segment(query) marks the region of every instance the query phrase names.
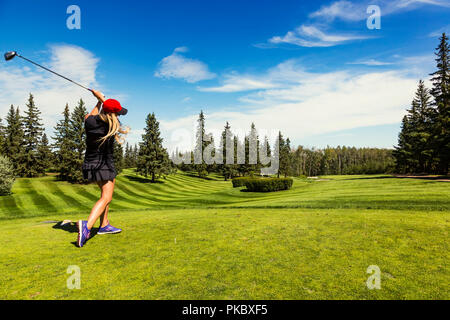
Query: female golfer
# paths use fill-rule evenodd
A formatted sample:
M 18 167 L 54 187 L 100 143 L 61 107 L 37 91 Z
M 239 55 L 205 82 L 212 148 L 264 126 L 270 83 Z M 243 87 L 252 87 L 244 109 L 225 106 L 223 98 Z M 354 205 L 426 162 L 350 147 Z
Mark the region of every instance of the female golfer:
M 117 116 L 127 115 L 127 109 L 121 107 L 120 103 L 113 99 L 106 100 L 101 92 L 92 89 L 94 96 L 98 99 L 98 103 L 89 114 L 85 116 L 86 146 L 85 160 L 82 167 L 84 178 L 90 181 L 95 181 L 98 185 L 101 191 L 101 196 L 92 209 L 87 221 L 80 220 L 78 223 L 78 236 L 77 243 L 79 247 L 82 247 L 90 237 L 90 232 L 98 218 L 100 218 L 100 227 L 97 234 L 110 234 L 122 232 L 122 230 L 114 227 L 109 224 L 108 216 L 109 206 L 112 199 L 115 183 L 115 178 L 117 174 L 115 169 L 113 156 L 114 140 L 122 144 L 120 134 L 127 134 L 129 129 L 122 129 Z

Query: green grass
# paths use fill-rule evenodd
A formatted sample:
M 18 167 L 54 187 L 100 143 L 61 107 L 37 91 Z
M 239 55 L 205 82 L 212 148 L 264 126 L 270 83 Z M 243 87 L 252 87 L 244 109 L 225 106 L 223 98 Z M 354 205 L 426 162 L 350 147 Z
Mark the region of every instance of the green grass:
M 215 208 L 219 207 L 238 208 L 334 208 L 415 210 L 450 211 L 450 190 L 448 182 L 414 179 L 399 179 L 387 175 L 361 176 L 326 176 L 321 182 L 308 179 L 294 179 L 294 184 L 291 190 L 272 193 L 257 193 L 243 192 L 242 188 L 232 188 L 230 181 L 226 182 L 214 175 L 211 180 L 200 179 L 183 173 L 169 176 L 166 180 L 162 179 L 160 183 L 153 184 L 143 177 L 136 176 L 131 170 L 127 170 L 118 178 L 111 210 L 123 212 L 129 210 L 146 210 L 174 208 Z M 65 213 L 69 214 L 89 211 L 99 195 L 98 187 L 94 184 L 82 186 L 58 181 L 53 175 L 41 178 L 18 179 L 13 188 L 13 195 L 0 198 L 0 219 L 8 219 L 51 215 L 55 213 L 61 214 Z
M 126 170 L 119 178 L 112 208 L 111 221 L 125 230 L 120 235 L 94 236 L 82 250 L 73 244 L 76 239 L 75 228 L 59 229 L 51 221 L 84 219 L 99 194 L 96 185 L 79 186 L 57 181 L 51 176 L 33 179 L 19 179 L 14 186 L 12 196 L 0 197 L 0 299 L 450 299 L 450 283 L 448 236 L 450 224 L 450 186 L 447 182 L 392 178 L 388 176 L 327 176 L 323 182 L 296 178 L 292 190 L 266 194 L 243 192 L 217 177 L 207 181 L 184 174 L 174 175 L 154 185 Z M 81 290 L 69 290 L 66 286 L 68 265 L 78 265 L 81 269 Z M 381 290 L 368 290 L 365 283 L 369 275 L 365 271 L 370 264 L 381 268 Z

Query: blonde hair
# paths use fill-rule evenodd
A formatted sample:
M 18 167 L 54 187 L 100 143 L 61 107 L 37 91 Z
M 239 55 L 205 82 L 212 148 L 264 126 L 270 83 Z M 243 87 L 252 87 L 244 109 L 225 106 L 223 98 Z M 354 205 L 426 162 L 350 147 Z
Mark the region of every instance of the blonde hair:
M 118 143 L 121 144 L 124 142 L 124 138 L 119 134 L 124 134 L 126 135 L 130 130 L 128 127 L 124 128 L 122 128 L 121 124 L 118 119 L 118 117 L 116 113 L 107 113 L 102 110 L 99 115 L 99 117 L 103 122 L 108 123 L 109 127 L 108 132 L 105 136 L 99 139 L 101 142 L 100 146 L 108 139 L 113 136 Z

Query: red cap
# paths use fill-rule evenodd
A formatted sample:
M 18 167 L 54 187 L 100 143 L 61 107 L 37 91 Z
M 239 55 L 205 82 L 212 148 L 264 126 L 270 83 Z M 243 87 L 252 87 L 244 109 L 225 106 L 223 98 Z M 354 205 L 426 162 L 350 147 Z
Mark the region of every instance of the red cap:
M 108 113 L 116 113 L 119 115 L 126 115 L 128 111 L 127 109 L 123 108 L 122 107 L 118 100 L 112 99 L 107 99 L 103 104 L 103 110 Z

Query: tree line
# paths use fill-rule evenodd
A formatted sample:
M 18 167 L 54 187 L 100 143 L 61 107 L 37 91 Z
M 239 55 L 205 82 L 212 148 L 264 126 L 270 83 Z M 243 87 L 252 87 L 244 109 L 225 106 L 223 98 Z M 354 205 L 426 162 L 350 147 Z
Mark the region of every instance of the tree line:
M 396 162 L 396 171 L 400 173 L 422 173 L 447 174 L 449 170 L 450 160 L 450 71 L 449 69 L 450 49 L 447 35 L 443 33 L 435 53 L 437 70 L 431 74 L 432 89 L 428 89 L 422 80 L 419 81 L 418 87 L 410 107 L 402 120 L 401 132 L 399 133 L 398 144 L 395 148 L 394 155 Z
M 264 136 L 261 141 L 256 126 L 252 123 L 248 132 L 242 140 L 232 133 L 230 125 L 227 121 L 222 132 L 220 141 L 217 146 L 211 134 L 206 134 L 205 123 L 205 114 L 201 111 L 198 118 L 196 147 L 194 151 L 183 153 L 176 151 L 172 152 L 171 159 L 177 158 L 185 160 L 181 163 L 177 164 L 177 168 L 183 171 L 195 172 L 200 177 L 204 177 L 213 172 L 221 175 L 227 180 L 236 177 L 259 175 L 262 168 L 271 166 L 262 162 L 260 156 L 265 153 L 268 157 L 278 158 L 278 168 L 274 174 L 278 176 L 304 176 L 354 174 L 371 174 L 392 172 L 395 164 L 391 149 L 345 147 L 347 146 L 329 147 L 321 149 L 299 146 L 295 148 L 291 147 L 291 141 L 279 131 L 274 143 L 270 145 L 268 137 Z M 207 150 L 214 156 L 215 153 L 222 153 L 221 163 L 209 163 L 200 157 L 198 150 L 202 151 Z M 255 155 L 256 163 L 250 161 L 251 155 L 250 141 L 256 139 L 256 146 Z M 231 163 L 227 162 L 226 144 L 232 145 Z M 240 149 L 244 151 L 244 157 L 240 163 L 236 160 Z M 200 140 L 199 137 L 208 137 Z
M 279 176 L 299 176 L 308 175 L 384 173 L 390 171 L 393 166 L 392 151 L 387 149 L 342 147 L 319 149 L 309 149 L 302 146 L 292 149 L 290 139 L 279 132 L 275 144 L 271 147 L 267 135 L 260 140 L 256 126 L 252 123 L 248 133 L 242 141 L 232 133 L 230 124 L 227 122 L 223 130 L 220 141 L 216 147 L 212 134 L 206 134 L 205 115 L 202 110 L 198 117 L 197 137 L 204 137 L 197 140 L 196 150 L 209 148 L 212 155 L 222 153 L 223 163 L 207 163 L 204 158 L 198 163 L 183 163 L 176 165 L 172 162 L 163 144 L 158 122 L 154 113 L 148 115 L 141 141 L 133 146 L 114 143 L 114 156 L 116 169 L 120 172 L 123 168 L 136 168 L 137 173 L 151 178 L 153 182 L 158 178 L 174 172 L 177 169 L 196 173 L 201 177 L 205 177 L 211 173 L 221 174 L 226 180 L 236 177 L 258 175 L 261 169 L 270 165 L 261 161 L 261 148 L 268 157 L 275 156 L 279 159 L 279 167 L 275 174 Z M 23 116 L 18 107 L 11 106 L 3 126 L 0 118 L 0 151 L 10 159 L 17 177 L 36 177 L 49 172 L 55 172 L 60 180 L 76 183 L 84 183 L 81 169 L 86 148 L 84 124 L 84 119 L 87 112 L 85 104 L 81 98 L 71 112 L 67 103 L 62 113 L 62 117 L 55 126 L 50 144 L 43 127 L 40 110 L 36 105 L 31 93 Z M 231 139 L 234 150 L 232 164 L 226 162 L 227 157 L 226 150 L 227 139 Z M 250 142 L 252 138 L 256 139 L 256 163 L 251 162 Z M 238 149 L 243 150 L 244 160 L 239 164 L 237 160 Z M 195 158 L 195 151 L 190 151 L 189 155 Z

